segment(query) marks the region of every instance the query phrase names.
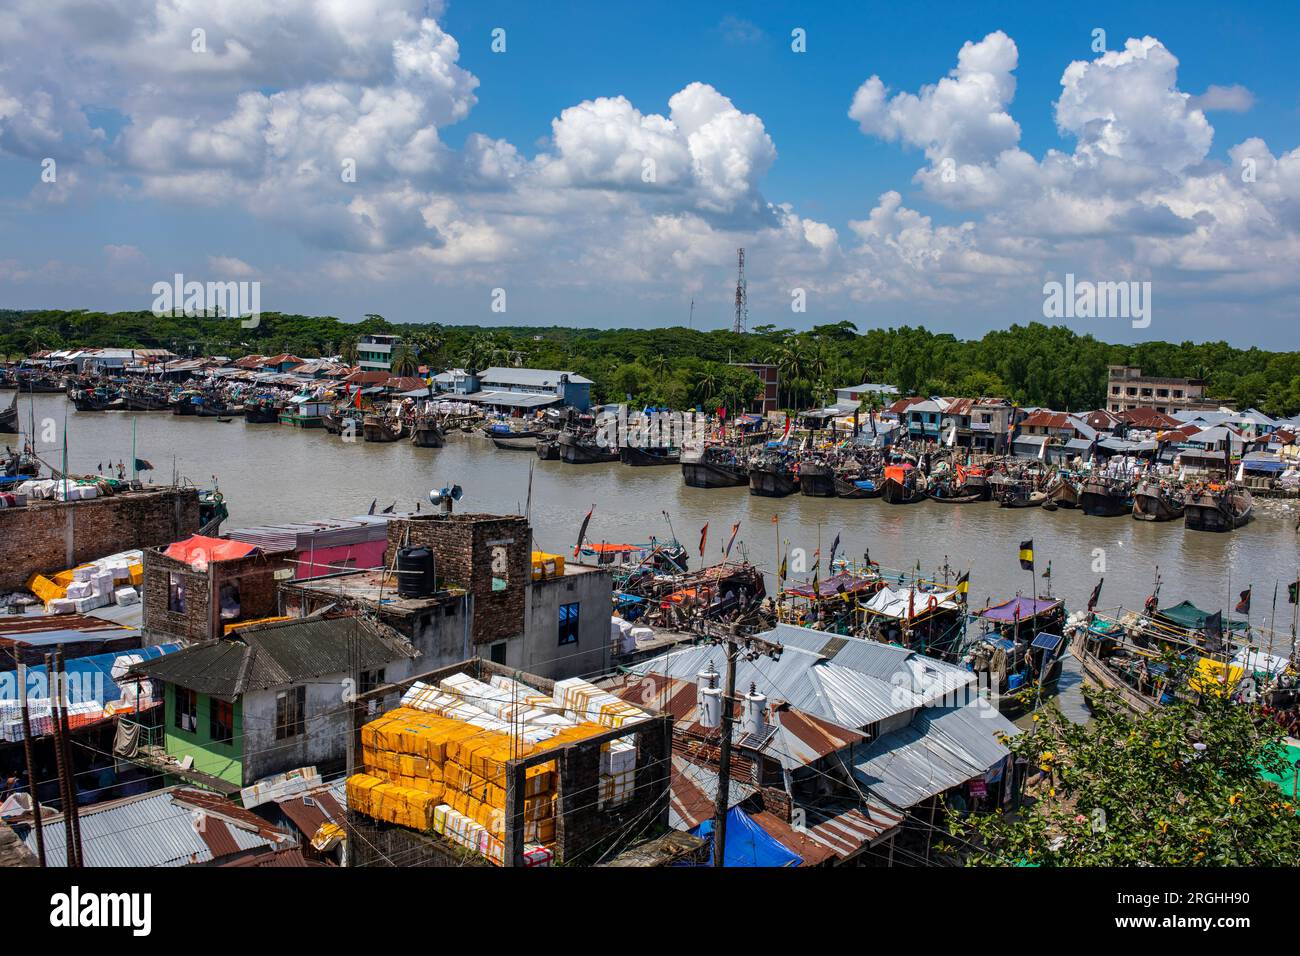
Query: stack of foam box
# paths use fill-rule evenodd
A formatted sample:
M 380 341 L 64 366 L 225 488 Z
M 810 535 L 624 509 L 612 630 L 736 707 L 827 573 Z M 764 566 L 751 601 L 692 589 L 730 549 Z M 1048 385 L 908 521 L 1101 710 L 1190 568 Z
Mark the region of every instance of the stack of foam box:
M 404 696 L 402 706 L 362 727 L 362 754 L 367 780 L 357 781 L 364 789 L 362 811 L 394 823 L 412 816 L 400 808 L 401 794 L 385 794 L 384 784 L 436 793 L 440 797 L 424 829 L 431 829 L 499 864 L 504 852 L 507 765 L 510 760 L 598 734 L 605 728 L 590 722 L 579 724 L 566 719 L 537 727 L 522 717 L 538 720 L 559 716 L 531 706 L 511 723 L 476 705 L 484 702 L 499 712 L 514 713 L 523 703 L 516 699 L 503 711 L 502 689 L 455 679 L 444 689 L 416 682 Z M 534 865 L 543 865 L 553 857 L 557 780 L 554 762 L 527 768 L 523 803 L 525 856 Z M 399 807 L 381 816 L 391 804 Z
M 22 710 L 21 700 L 9 701 L 0 701 L 0 739 L 10 743 L 23 741 Z M 50 698 L 28 698 L 30 726 L 34 737 L 51 735 L 54 731 L 54 722 Z M 69 704 L 69 725 L 75 727 L 99 719 L 104 711 L 98 704 Z M 88 715 L 93 715 L 93 719 L 88 719 Z
M 634 722 L 649 718 L 645 712 L 622 700 L 579 678 L 556 681 L 553 698 L 556 705 L 563 707 L 567 716 L 577 719 L 594 721 L 607 728 L 620 728 Z M 629 801 L 635 790 L 636 748 L 634 737 L 611 740 L 602 746 L 597 804 L 599 808 L 616 807 Z
M 143 582 L 142 551 L 134 550 L 108 556 L 84 565 L 49 576 L 35 575 L 27 582 L 27 588 L 44 602 L 48 614 L 83 613 L 113 604 L 124 605 L 137 604 L 140 600 L 136 587 Z

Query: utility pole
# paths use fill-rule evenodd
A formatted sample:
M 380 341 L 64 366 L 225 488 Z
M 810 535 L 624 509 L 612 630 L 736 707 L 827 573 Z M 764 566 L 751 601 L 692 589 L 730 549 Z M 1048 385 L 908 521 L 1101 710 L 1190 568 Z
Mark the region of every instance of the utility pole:
M 727 664 L 724 697 L 722 702 L 720 764 L 717 796 L 715 804 L 713 863 L 715 867 L 725 866 L 726 821 L 729 809 L 729 796 L 732 728 L 734 723 L 733 702 L 735 687 L 736 662 L 740 655 L 751 661 L 762 655 L 778 661 L 783 649 L 781 645 L 755 637 L 738 637 L 736 624 L 730 624 L 725 634 L 720 632 L 714 636 L 710 643 L 726 645 Z
M 46 859 L 41 809 L 39 803 L 29 707 L 26 685 L 26 667 L 20 665 L 18 672 L 20 676 L 20 686 L 19 691 L 22 696 L 22 721 L 25 757 L 28 780 L 28 788 L 32 806 L 38 859 L 40 867 L 46 867 Z

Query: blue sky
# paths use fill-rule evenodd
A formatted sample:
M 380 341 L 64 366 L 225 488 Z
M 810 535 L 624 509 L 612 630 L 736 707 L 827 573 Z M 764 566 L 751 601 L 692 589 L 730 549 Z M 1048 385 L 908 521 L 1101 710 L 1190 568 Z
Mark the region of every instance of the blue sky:
M 0 305 L 147 309 L 152 283 L 182 272 L 188 279 L 261 281 L 263 308 L 357 317 L 374 310 L 397 320 L 524 324 L 655 324 L 683 322 L 692 297 L 700 326 L 727 325 L 736 245 L 748 248 L 752 321 L 796 327 L 849 318 L 863 328 L 909 322 L 966 335 L 1042 318 L 1043 283 L 1070 272 L 1085 280 L 1151 282 L 1154 322 L 1142 329 L 1116 317 L 1067 323 L 1111 341 L 1210 339 L 1293 348 L 1300 250 L 1300 92 L 1294 50 L 1298 8 L 1235 13 L 1216 4 L 1002 4 L 992 13 L 961 4 L 876 10 L 865 5 L 695 4 L 668 12 L 656 4 L 358 1 L 342 16 L 313 0 L 288 0 L 271 8 L 237 2 L 128 3 L 91 21 L 71 2 L 18 0 L 20 16 L 0 34 Z M 340 184 L 335 168 L 357 153 L 358 182 Z M 42 158 L 58 160 L 58 181 L 40 182 Z M 806 29 L 807 53 L 790 51 L 792 28 Z M 510 294 L 505 314 L 489 309 L 494 288 Z M 490 50 L 495 27 L 506 29 L 506 52 Z M 807 312 L 791 312 L 793 289 L 806 292 Z M 1106 30 L 1106 54 L 1092 50 L 1094 28 Z M 191 50 L 193 29 L 205 30 L 205 51 Z M 646 158 L 658 163 L 654 182 L 643 181 Z

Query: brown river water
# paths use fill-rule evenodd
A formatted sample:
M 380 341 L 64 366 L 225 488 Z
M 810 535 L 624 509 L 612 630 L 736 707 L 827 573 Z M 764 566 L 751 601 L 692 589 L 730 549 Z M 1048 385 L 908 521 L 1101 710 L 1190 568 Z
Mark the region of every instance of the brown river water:
M 792 579 L 811 578 L 811 554 L 820 546 L 824 560 L 837 533 L 841 536 L 840 553 L 861 561 L 865 551 L 886 568 L 911 570 L 919 559 L 924 575 L 941 579 L 945 560 L 954 575 L 971 570 L 971 607 L 1029 592 L 1035 584 L 1016 560 L 1020 541 L 1034 539 L 1040 594 L 1047 583 L 1040 575 L 1051 561 L 1051 588 L 1073 610 L 1083 608 L 1098 576 L 1093 563 L 1106 562 L 1100 608 L 1140 608 L 1151 590 L 1156 566 L 1162 575 L 1161 606 L 1187 599 L 1206 609 L 1228 608 L 1240 590 L 1254 585 L 1252 622 L 1263 625 L 1270 619 L 1274 584 L 1279 581 L 1279 630 L 1291 629 L 1285 587 L 1298 571 L 1294 501 L 1257 501 L 1256 520 L 1236 532 L 1221 534 L 1185 531 L 1180 522 L 1148 523 L 1125 518 L 1095 518 L 1071 510 L 1001 509 L 994 504 L 890 506 L 879 500 L 753 497 L 744 488 L 697 489 L 684 486 L 678 466 L 638 468 L 612 463 L 579 466 L 539 461 L 532 452 L 497 450 L 487 438 L 456 433 L 442 449 L 417 448 L 408 443 L 347 443 L 320 430 L 176 417 L 166 413 L 78 412 L 60 395 L 36 395 L 37 453 L 56 466 L 63 455 L 61 431 L 66 411 L 69 468 L 74 472 L 94 472 L 100 462 L 131 461 L 133 419 L 136 424 L 136 455 L 156 466 L 141 478 L 167 484 L 174 470 L 201 486 L 217 479 L 231 511 L 227 528 L 266 523 L 352 516 L 396 502 L 396 511 L 429 510 L 428 491 L 455 482 L 466 490 L 458 511 L 522 512 L 533 465 L 532 518 L 536 548 L 571 554 L 582 517 L 595 505 L 588 536 L 592 541 L 641 542 L 671 535 L 664 511 L 697 567 L 700 528 L 709 523 L 706 563 L 716 563 L 734 522 L 741 522 L 732 558 L 743 555 L 772 574 L 778 546 L 806 549 L 810 570 Z M 19 402 L 24 423 L 30 418 L 26 396 Z

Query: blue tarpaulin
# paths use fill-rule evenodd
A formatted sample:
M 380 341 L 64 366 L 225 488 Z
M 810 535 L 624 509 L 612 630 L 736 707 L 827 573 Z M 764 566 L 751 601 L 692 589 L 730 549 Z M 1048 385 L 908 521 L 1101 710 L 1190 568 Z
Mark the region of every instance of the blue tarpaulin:
M 727 818 L 725 858 L 724 865 L 728 867 L 788 867 L 802 865 L 802 858 L 793 853 L 762 829 L 738 806 L 729 811 Z M 707 865 L 712 865 L 713 860 L 712 853 L 713 820 L 709 818 L 691 832 L 710 841 L 710 851 Z

